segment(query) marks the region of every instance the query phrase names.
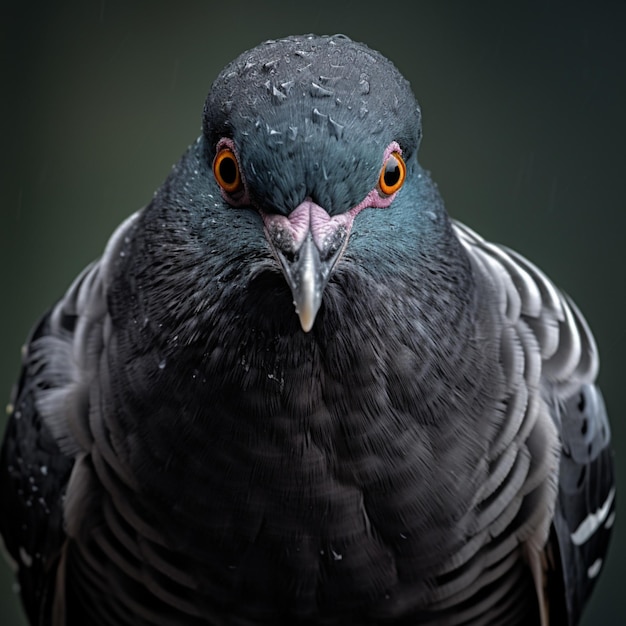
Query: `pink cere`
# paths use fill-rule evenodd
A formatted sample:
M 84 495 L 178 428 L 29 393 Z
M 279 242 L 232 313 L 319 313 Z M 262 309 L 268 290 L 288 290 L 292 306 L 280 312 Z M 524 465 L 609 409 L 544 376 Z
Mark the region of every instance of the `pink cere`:
M 311 198 L 307 198 L 287 216 L 261 212 L 266 228 L 271 231 L 282 230 L 292 240 L 294 249 L 299 249 L 307 235 L 310 231 L 317 249 L 323 249 L 325 240 L 340 228 L 344 228 L 349 234 L 354 219 L 359 212 L 365 208 L 388 208 L 395 197 L 397 192 L 389 196 L 383 196 L 375 186 L 361 202 L 346 212 L 338 215 L 331 216 L 324 208 L 313 202 Z M 401 154 L 400 146 L 394 140 L 385 150 L 382 163 L 386 162 L 390 154 L 396 152 Z

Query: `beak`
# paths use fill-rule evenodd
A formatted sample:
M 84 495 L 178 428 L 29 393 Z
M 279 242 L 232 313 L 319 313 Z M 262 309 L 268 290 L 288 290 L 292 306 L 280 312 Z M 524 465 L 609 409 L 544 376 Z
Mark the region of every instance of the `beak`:
M 317 247 L 309 231 L 304 241 L 291 259 L 279 249 L 275 249 L 293 296 L 295 308 L 304 332 L 308 332 L 312 329 L 316 316 L 321 304 L 323 293 L 333 268 L 343 248 L 343 245 L 333 254 L 326 254 Z
M 304 332 L 310 332 L 322 302 L 323 293 L 335 265 L 347 243 L 352 219 L 341 215 L 332 217 L 320 206 L 307 199 L 287 216 L 272 214 L 263 214 L 267 238 L 280 264 L 293 296 L 295 308 Z

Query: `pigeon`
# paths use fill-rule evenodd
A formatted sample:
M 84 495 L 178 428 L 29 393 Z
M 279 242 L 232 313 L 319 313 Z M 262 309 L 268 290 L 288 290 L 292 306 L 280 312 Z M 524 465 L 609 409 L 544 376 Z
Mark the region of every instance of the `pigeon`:
M 0 528 L 30 624 L 52 626 L 217 626 L 576 625 L 606 559 L 616 501 L 608 415 L 596 379 L 600 359 L 590 329 L 574 303 L 531 262 L 449 218 L 434 182 L 416 160 L 422 132 L 421 112 L 409 83 L 385 56 L 344 36 L 303 35 L 266 42 L 240 55 L 218 75 L 205 101 L 200 138 L 190 146 L 148 204 L 120 225 L 98 260 L 86 268 L 34 328 L 23 350 L 21 375 L 13 393 L 0 461 Z

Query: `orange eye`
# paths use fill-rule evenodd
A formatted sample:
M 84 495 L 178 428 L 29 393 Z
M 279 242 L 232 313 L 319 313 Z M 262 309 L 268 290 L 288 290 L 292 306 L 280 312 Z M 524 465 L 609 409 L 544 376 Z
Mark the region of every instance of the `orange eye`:
M 241 188 L 242 184 L 238 163 L 235 155 L 231 149 L 227 148 L 223 148 L 217 154 L 213 162 L 213 173 L 218 183 L 226 193 L 232 194 L 236 192 Z
M 404 182 L 406 175 L 406 166 L 401 156 L 398 152 L 392 152 L 387 159 L 381 171 L 379 179 L 379 188 L 383 195 L 390 196 L 399 190 Z

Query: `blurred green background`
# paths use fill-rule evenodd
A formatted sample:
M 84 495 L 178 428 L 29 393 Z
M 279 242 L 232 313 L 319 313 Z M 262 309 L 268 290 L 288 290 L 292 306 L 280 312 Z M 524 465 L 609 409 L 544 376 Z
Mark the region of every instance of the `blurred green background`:
M 624 328 L 626 256 L 626 122 L 626 2 L 485 2 L 326 2 L 204 2 L 196 1 L 128 3 L 103 0 L 3 2 L 0 16 L 2 88 L 1 106 L 0 271 L 2 302 L 0 309 L 0 396 L 7 399 L 18 370 L 20 345 L 38 315 L 59 296 L 82 267 L 99 254 L 112 230 L 124 217 L 147 202 L 180 154 L 199 132 L 203 100 L 212 80 L 228 60 L 265 39 L 301 32 L 344 33 L 384 52 L 410 80 L 423 108 L 424 126 L 421 161 L 437 179 L 451 214 L 490 238 L 512 246 L 531 258 L 575 298 L 594 328 L 603 359 L 600 378 L 611 415 L 620 488 L 626 483 L 626 436 L 622 382 L 626 337 Z M 620 498 L 613 548 L 583 623 L 622 626 L 626 621 L 625 511 Z M 22 625 L 9 567 L 0 563 L 0 625 Z

